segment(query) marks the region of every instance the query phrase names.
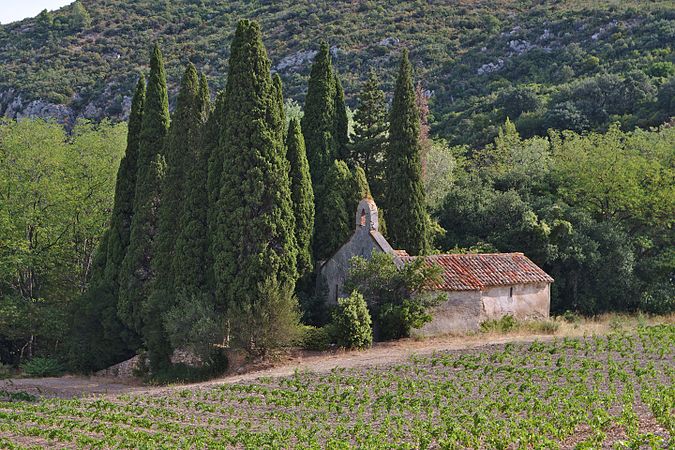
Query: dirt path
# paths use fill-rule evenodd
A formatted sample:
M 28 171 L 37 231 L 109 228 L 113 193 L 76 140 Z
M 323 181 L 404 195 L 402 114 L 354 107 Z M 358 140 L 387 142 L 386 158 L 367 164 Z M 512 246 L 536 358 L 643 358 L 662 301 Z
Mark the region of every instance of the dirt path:
M 362 351 L 337 351 L 333 353 L 308 353 L 285 359 L 273 367 L 241 374 L 230 375 L 205 382 L 157 387 L 145 385 L 136 379 L 97 377 L 69 376 L 31 379 L 27 378 L 0 380 L 0 391 L 4 390 L 12 392 L 23 391 L 37 396 L 67 398 L 94 395 L 114 396 L 127 393 L 140 393 L 148 395 L 158 395 L 180 389 L 197 389 L 221 384 L 255 380 L 261 377 L 279 377 L 291 375 L 296 371 L 328 372 L 337 367 L 350 368 L 391 364 L 408 360 L 414 354 L 421 355 L 441 351 L 461 350 L 511 342 L 529 342 L 537 339 L 541 340 L 552 339 L 554 336 L 528 335 L 515 335 L 501 336 L 478 335 L 474 336 L 448 337 L 417 341 L 409 339 L 388 343 L 378 343 L 370 349 Z

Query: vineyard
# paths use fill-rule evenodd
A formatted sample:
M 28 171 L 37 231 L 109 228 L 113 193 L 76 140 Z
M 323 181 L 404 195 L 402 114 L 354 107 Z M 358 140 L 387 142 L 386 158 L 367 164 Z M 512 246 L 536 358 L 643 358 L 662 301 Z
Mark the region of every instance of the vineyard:
M 582 338 L 558 338 L 552 341 L 498 345 L 473 350 L 414 356 L 405 363 L 359 369 L 335 369 L 329 373 L 297 372 L 294 376 L 283 378 L 259 378 L 256 382 L 174 390 L 168 395 L 127 395 L 103 398 L 33 400 L 15 395 L 0 401 L 0 448 L 48 447 L 144 448 L 169 447 L 198 448 L 460 448 L 673 448 L 675 398 L 673 348 L 675 341 L 675 325 L 660 325 Z

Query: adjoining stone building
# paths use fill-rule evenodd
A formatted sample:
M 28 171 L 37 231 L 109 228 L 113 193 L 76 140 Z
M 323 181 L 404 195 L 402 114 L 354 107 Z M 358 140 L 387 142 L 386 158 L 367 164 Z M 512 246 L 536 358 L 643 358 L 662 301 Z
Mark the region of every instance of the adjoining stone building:
M 549 318 L 550 302 L 550 285 L 554 280 L 522 253 L 496 253 L 492 254 L 452 254 L 434 255 L 423 257 L 428 264 L 438 265 L 442 270 L 441 281 L 434 287 L 437 291 L 446 293 L 447 299 L 432 312 L 433 320 L 416 332 L 425 335 L 433 335 L 477 329 L 483 321 L 511 315 L 518 319 Z M 349 268 L 349 260 L 355 256 L 370 257 L 373 252 L 384 252 L 392 255 L 396 264 L 400 266 L 415 259 L 402 250 L 394 250 L 379 231 L 378 211 L 373 199 L 364 199 L 359 203 L 356 213 L 356 230 L 350 239 L 334 255 L 319 266 L 319 272 L 327 287 L 327 301 L 332 303 L 345 294 L 342 290 Z

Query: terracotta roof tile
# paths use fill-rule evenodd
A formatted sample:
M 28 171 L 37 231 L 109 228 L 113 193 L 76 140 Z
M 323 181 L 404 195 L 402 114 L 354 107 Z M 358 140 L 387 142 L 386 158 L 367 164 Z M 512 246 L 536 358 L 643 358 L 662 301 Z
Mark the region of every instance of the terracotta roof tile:
M 443 269 L 442 280 L 435 288 L 441 290 L 456 291 L 481 290 L 490 287 L 532 283 L 550 283 L 554 281 L 551 277 L 522 253 L 501 253 L 497 254 L 446 254 L 426 256 L 425 260 L 430 264 L 437 264 Z M 410 261 L 415 257 L 405 256 L 398 256 L 403 263 Z

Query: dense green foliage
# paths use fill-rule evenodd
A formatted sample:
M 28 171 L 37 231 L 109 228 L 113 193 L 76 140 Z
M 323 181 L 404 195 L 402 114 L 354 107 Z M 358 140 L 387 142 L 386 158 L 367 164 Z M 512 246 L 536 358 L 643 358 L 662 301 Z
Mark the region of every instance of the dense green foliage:
M 163 151 L 165 165 L 161 188 L 161 198 L 157 214 L 157 233 L 153 243 L 151 266 L 153 274 L 150 284 L 148 297 L 144 300 L 143 309 L 146 323 L 144 327 L 143 334 L 149 354 L 151 368 L 167 367 L 172 349 L 164 328 L 162 317 L 175 303 L 179 270 L 182 278 L 199 283 L 191 275 L 199 276 L 203 271 L 202 261 L 196 261 L 189 257 L 189 253 L 179 253 L 175 251 L 177 240 L 183 232 L 180 227 L 184 207 L 188 205 L 195 206 L 195 200 L 186 195 L 186 173 L 191 166 L 198 170 L 199 161 L 192 157 L 194 151 L 200 148 L 203 115 L 201 109 L 199 90 L 199 78 L 195 66 L 188 63 L 183 79 Z M 199 216 L 190 211 L 190 218 Z M 180 248 L 191 252 L 193 248 Z
M 390 114 L 390 124 L 385 164 L 386 168 L 384 189 L 385 209 L 389 218 L 387 229 L 393 247 L 407 250 L 412 255 L 424 254 L 430 251 L 428 225 L 428 217 L 422 176 L 420 134 L 420 117 L 416 103 L 412 75 L 412 68 L 408 59 L 408 51 L 404 50 L 400 66 Z
M 153 276 L 153 259 L 154 243 L 158 227 L 158 214 L 163 176 L 165 170 L 164 143 L 170 120 L 168 105 L 168 97 L 162 55 L 159 47 L 155 45 L 151 55 L 150 70 L 146 91 L 146 101 L 143 113 L 137 163 L 136 186 L 134 200 L 134 211 L 131 228 L 129 245 L 120 272 L 120 285 L 118 305 L 118 314 L 125 324 L 137 332 L 142 334 L 146 316 L 144 306 L 147 301 Z M 150 320 L 160 320 L 157 316 Z
M 323 43 L 314 60 L 310 76 L 302 121 L 302 130 L 304 135 L 315 203 L 315 234 L 313 238 L 313 258 L 318 261 L 328 258 L 347 239 L 349 226 L 348 209 L 344 209 L 346 191 L 352 184 L 347 182 L 349 170 L 346 165 L 341 165 L 348 152 L 348 120 L 342 87 L 333 68 L 328 44 Z M 332 221 L 337 218 L 337 222 Z
M 240 301 L 232 305 L 228 311 L 230 338 L 234 347 L 244 349 L 250 354 L 258 356 L 266 356 L 275 349 L 289 346 L 296 342 L 300 332 L 300 319 L 301 313 L 294 293 L 292 284 L 279 281 L 270 276 L 258 285 L 253 294 L 257 297 L 247 301 Z
M 132 108 L 128 123 L 127 146 L 117 173 L 113 205 L 109 228 L 103 236 L 93 263 L 88 287 L 82 296 L 75 300 L 71 313 L 68 348 L 68 360 L 71 367 L 81 371 L 89 371 L 106 367 L 133 354 L 133 349 L 138 346 L 138 336 L 118 319 L 118 311 L 119 275 L 129 242 L 135 193 L 137 166 L 142 117 L 145 101 L 145 79 L 141 74 L 132 103 Z
M 572 443 L 581 448 L 669 448 L 673 433 L 673 379 L 672 355 L 675 326 L 661 325 L 597 336 L 485 346 L 467 351 L 443 351 L 425 355 L 415 355 L 396 363 L 350 368 L 338 367 L 327 372 L 297 371 L 288 377 L 261 377 L 251 382 L 225 383 L 167 388 L 158 396 L 144 392 L 115 396 L 36 400 L 30 397 L 0 396 L 0 447 L 17 449 L 16 441 L 40 439 L 41 445 L 55 447 L 234 448 L 384 448 L 394 443 L 405 448 L 503 448 L 519 446 L 530 448 L 565 449 Z
M 96 248 L 106 248 L 101 241 L 108 224 L 115 186 L 115 175 L 125 147 L 126 127 L 105 122 L 95 125 L 85 122 L 78 123 L 70 136 L 60 125 L 39 120 L 0 121 L 0 360 L 5 363 L 18 363 L 20 358 L 29 358 L 33 355 L 63 354 L 63 344 L 68 341 L 71 302 L 85 290 L 93 271 L 102 271 L 95 260 Z
M 675 298 L 672 230 L 675 192 L 673 128 L 625 131 L 672 120 L 675 86 L 670 39 L 674 36 L 672 13 L 658 1 L 632 10 L 632 2 L 584 7 L 572 1 L 545 8 L 504 0 L 492 6 L 401 2 L 391 6 L 336 4 L 300 21 L 295 14 L 316 5 L 229 3 L 228 12 L 259 13 L 278 54 L 290 56 L 275 66 L 268 58 L 258 24 L 242 20 L 228 50 L 213 24 L 233 20 L 211 1 L 152 4 L 142 0 L 116 10 L 91 0 L 17 24 L 0 27 L 0 113 L 21 114 L 24 108 L 41 109 L 40 101 L 26 106 L 33 93 L 87 114 L 121 116 L 135 79 L 137 30 L 129 28 L 135 21 L 160 32 L 172 57 L 167 69 L 172 82 L 178 80 L 175 64 L 188 58 L 205 71 L 201 78 L 191 63 L 185 72 L 169 129 L 169 87 L 158 45 L 153 51 L 147 87 L 141 77 L 131 103 L 126 154 L 119 168 L 113 205 L 111 192 L 121 128 L 103 122 L 98 127 L 64 116 L 70 135 L 54 124 L 32 121 L 0 123 L 1 188 L 0 219 L 0 358 L 15 363 L 32 355 L 67 354 L 70 367 L 89 371 L 123 359 L 145 345 L 154 369 L 167 365 L 172 350 L 186 347 L 209 361 L 223 345 L 233 344 L 256 354 L 294 342 L 299 316 L 294 290 L 298 276 L 305 275 L 296 290 L 311 324 L 326 323 L 321 284 L 308 275 L 315 261 L 330 257 L 352 234 L 357 201 L 373 194 L 389 219 L 387 234 L 394 246 L 418 255 L 432 251 L 522 251 L 556 278 L 552 291 L 553 311 L 575 310 L 590 314 L 614 309 L 672 313 Z M 402 337 L 429 320 L 430 298 L 411 294 L 421 290 L 421 274 L 429 268 L 416 261 L 399 271 L 390 260 L 374 259 L 371 264 L 357 261 L 350 282 L 368 300 L 379 339 Z M 374 33 L 362 30 L 344 33 L 344 17 L 386 18 Z M 208 84 L 223 86 L 223 55 L 229 56 L 226 91 L 218 96 L 211 114 Z M 392 90 L 394 56 L 400 53 L 402 35 L 416 67 L 414 79 L 406 48 Z M 51 61 L 35 71 L 30 60 L 64 48 L 56 68 Z M 316 52 L 308 37 L 320 27 L 331 40 Z M 293 98 L 300 100 L 309 71 L 304 112 L 295 99 L 284 100 L 282 79 Z M 83 71 L 74 55 L 94 55 L 85 75 L 73 81 Z M 102 67 L 110 72 L 109 78 L 91 82 Z M 171 35 L 189 36 L 191 48 Z M 50 105 L 48 115 L 66 111 Z M 123 26 L 117 13 L 131 19 Z M 513 12 L 497 20 L 497 11 Z M 354 116 L 346 104 L 358 105 Z M 122 28 L 128 40 L 118 40 Z
M 467 152 L 444 201 L 436 215 L 447 234 L 441 239 L 441 248 L 479 248 L 503 251 L 522 251 L 556 278 L 552 288 L 552 307 L 553 311 L 576 310 L 588 313 L 616 310 L 672 311 L 674 258 L 672 229 L 675 206 L 673 150 L 675 146 L 675 129 L 667 126 L 657 131 L 625 133 L 613 125 L 607 133 L 577 134 L 573 132 L 554 133 L 548 138 L 521 139 L 512 123 L 507 122 L 493 144 L 483 152 Z
M 334 72 L 335 95 L 334 102 L 335 113 L 334 120 L 333 133 L 335 154 L 335 158 L 347 161 L 349 158 L 349 151 L 348 147 L 349 143 L 349 120 L 345 102 L 345 94 L 340 80 L 337 73 Z
M 335 127 L 337 122 L 335 105 L 336 87 L 328 44 L 323 43 L 313 63 L 307 89 L 301 126 L 305 141 L 308 161 L 316 200 L 317 212 L 322 208 L 323 180 L 337 155 L 336 148 Z
M 223 148 L 220 144 L 221 131 L 224 125 L 225 101 L 225 95 L 222 91 L 217 94 L 213 111 L 209 116 L 203 132 L 203 144 L 204 151 L 208 156 L 206 181 L 207 201 L 207 235 L 210 237 L 216 233 L 218 213 L 217 205 L 220 194 L 221 180 L 223 168 Z M 207 284 L 212 293 L 215 289 L 215 275 L 212 271 L 214 255 L 213 239 L 208 238 L 207 242 L 208 246 L 207 253 L 207 258 L 209 263 L 206 269 Z
M 209 87 L 203 74 L 200 78 L 199 90 L 194 114 L 182 129 L 187 135 L 183 190 L 183 204 L 179 221 L 174 254 L 180 256 L 174 259 L 174 290 L 178 293 L 188 293 L 205 292 L 208 287 L 208 274 L 205 268 L 211 266 L 208 251 L 208 212 L 209 208 L 207 187 L 209 152 L 211 148 L 205 128 L 211 111 Z
M 279 98 L 270 74 L 270 63 L 263 45 L 259 24 L 242 20 L 237 28 L 232 46 L 220 147 L 223 159 L 217 223 L 212 237 L 217 298 L 238 317 L 264 320 L 262 316 L 270 311 L 271 301 L 292 302 L 289 298 L 279 299 L 275 297 L 292 292 L 297 278 L 296 263 L 296 247 L 289 167 L 281 137 L 282 121 Z M 253 339 L 268 340 L 251 323 L 251 329 L 242 329 Z M 246 348 L 261 347 L 264 342 L 246 341 Z M 241 322 L 240 326 L 245 328 L 247 322 Z
M 384 92 L 380 88 L 380 82 L 376 70 L 371 70 L 359 96 L 357 109 L 354 115 L 354 134 L 348 161 L 353 165 L 358 165 L 364 170 L 366 178 L 374 191 L 374 199 L 379 203 L 383 190 L 384 165 L 383 163 L 387 138 L 386 134 L 388 130 L 386 105 Z
M 46 357 L 36 357 L 21 366 L 22 372 L 29 377 L 56 377 L 61 376 L 64 372 L 64 366 L 58 361 L 54 359 Z
M 133 215 L 133 205 L 136 183 L 136 177 L 138 169 L 137 164 L 139 149 L 142 118 L 145 102 L 145 78 L 141 74 L 133 99 L 128 123 L 127 146 L 117 174 L 114 202 L 111 219 L 110 229 L 106 252 L 105 278 L 112 283 L 116 293 L 119 286 L 119 272 L 129 243 L 131 223 Z
M 173 306 L 163 316 L 164 327 L 172 348 L 186 350 L 199 357 L 202 361 L 207 362 L 212 358 L 218 358 L 218 352 L 214 345 L 223 343 L 225 336 L 225 318 L 217 309 L 211 295 L 207 292 L 192 292 L 184 291 L 178 293 Z
M 357 291 L 353 291 L 348 297 L 338 299 L 338 305 L 336 309 L 333 313 L 333 322 L 336 335 L 336 342 L 338 346 L 350 349 L 359 349 L 371 347 L 373 339 L 372 320 L 365 300 L 362 294 Z
M 334 160 L 326 175 L 321 188 L 324 195 L 317 200 L 316 216 L 313 242 L 314 254 L 317 261 L 324 260 L 328 258 L 346 242 L 354 231 L 353 218 L 357 205 L 354 201 L 355 184 L 353 175 L 344 161 Z
M 441 302 L 444 298 L 444 294 L 436 294 L 429 291 L 429 286 L 438 280 L 441 273 L 440 268 L 426 264 L 423 259 L 416 259 L 398 269 L 391 255 L 375 252 L 369 260 L 359 256 L 351 258 L 348 277 L 345 283 L 345 290 L 360 292 L 367 301 L 374 320 L 375 336 L 377 340 L 388 340 L 409 337 L 412 330 L 421 327 L 432 319 L 429 308 Z
M 231 1 L 226 4 L 212 0 L 159 3 L 152 0 L 81 0 L 90 20 L 81 20 L 74 4 L 40 17 L 0 26 L 0 91 L 6 96 L 0 100 L 0 114 L 20 92 L 24 108 L 34 98 L 72 106 L 75 113 L 122 117 L 125 98 L 132 96 L 136 73 L 146 67 L 147 40 L 162 36 L 172 93 L 176 91 L 186 58 L 204 70 L 215 89 L 224 89 L 232 31 L 241 17 L 258 20 L 266 31 L 266 42 L 274 68 L 284 81 L 287 96 L 302 103 L 312 54 L 321 38 L 330 43 L 349 105 L 353 107 L 370 68 L 378 69 L 388 92 L 394 84 L 396 56 L 404 46 L 411 49 L 411 58 L 418 71 L 417 77 L 430 92 L 435 131 L 453 144 L 483 145 L 490 142 L 507 116 L 516 122 L 526 137 L 534 132 L 543 134 L 551 126 L 571 127 L 575 123 L 605 128 L 604 113 L 594 118 L 585 117 L 590 100 L 575 96 L 579 86 L 616 75 L 623 85 L 638 83 L 643 94 L 626 99 L 625 107 L 604 111 L 626 126 L 659 124 L 673 114 L 673 42 L 675 35 L 671 2 L 628 0 L 542 2 L 513 0 L 461 2 L 300 2 L 293 0 L 270 2 Z
M 289 124 L 286 142 L 287 157 L 290 165 L 291 196 L 295 220 L 295 236 L 298 249 L 297 262 L 298 274 L 302 276 L 312 271 L 313 265 L 311 250 L 311 245 L 314 228 L 314 219 L 315 213 L 314 198 L 304 140 L 300 127 L 300 122 L 294 117 Z

